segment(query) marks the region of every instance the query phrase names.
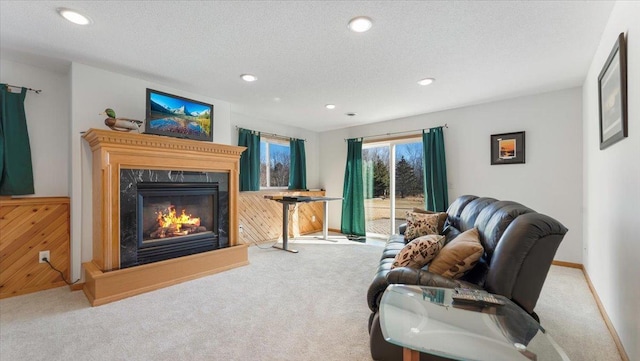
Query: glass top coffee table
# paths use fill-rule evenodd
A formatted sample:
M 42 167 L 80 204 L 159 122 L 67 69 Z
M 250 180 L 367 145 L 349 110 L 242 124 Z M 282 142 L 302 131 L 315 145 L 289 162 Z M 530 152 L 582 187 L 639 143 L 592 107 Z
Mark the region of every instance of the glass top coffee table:
M 505 304 L 495 305 L 453 302 L 454 289 L 407 285 L 394 285 L 388 287 L 382 297 L 380 308 L 380 319 L 383 336 L 388 342 L 404 347 L 404 360 L 419 360 L 419 352 L 440 356 L 456 360 L 501 361 L 533 360 L 538 361 L 569 361 L 566 354 L 534 319 L 518 306 L 503 296 L 493 295 Z

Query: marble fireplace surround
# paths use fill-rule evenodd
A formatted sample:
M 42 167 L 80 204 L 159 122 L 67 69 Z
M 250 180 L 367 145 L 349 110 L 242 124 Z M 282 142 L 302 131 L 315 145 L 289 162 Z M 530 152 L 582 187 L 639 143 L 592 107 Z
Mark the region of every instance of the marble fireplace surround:
M 239 157 L 244 148 L 240 147 L 160 136 L 120 132 L 109 130 L 90 129 L 83 136 L 92 149 L 93 257 L 91 262 L 83 263 L 85 278 L 84 292 L 93 306 L 100 305 L 145 292 L 248 264 L 247 246 L 239 243 L 238 230 L 238 191 Z M 228 201 L 228 217 L 225 221 L 228 226 L 228 247 L 192 255 L 121 269 L 120 220 L 120 197 L 121 175 L 129 169 L 143 169 L 149 171 L 170 171 L 215 173 L 218 177 L 228 175 Z
M 218 205 L 215 217 L 219 217 L 218 226 L 216 232 L 217 238 L 215 242 L 216 248 L 229 247 L 229 220 L 228 174 L 221 172 L 193 172 L 170 170 L 132 169 L 120 169 L 120 178 L 120 269 L 138 265 L 138 231 L 137 206 L 137 192 L 139 183 L 153 183 L 160 182 L 165 184 L 176 183 L 204 183 L 215 184 L 218 188 Z

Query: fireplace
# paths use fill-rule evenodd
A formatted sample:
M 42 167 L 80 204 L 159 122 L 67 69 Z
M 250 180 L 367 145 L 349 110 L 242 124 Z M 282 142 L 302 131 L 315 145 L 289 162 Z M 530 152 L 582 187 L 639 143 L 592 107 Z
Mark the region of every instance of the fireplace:
M 116 132 L 110 130 L 90 129 L 82 136 L 92 148 L 92 260 L 83 263 L 85 282 L 83 290 L 92 305 L 96 306 L 200 277 L 224 271 L 248 264 L 247 245 L 239 243 L 237 211 L 239 160 L 243 147 L 143 134 Z M 181 217 L 183 207 L 186 215 L 200 220 L 188 220 L 186 228 L 198 231 L 185 233 L 182 226 L 168 237 L 165 229 L 164 237 L 152 238 L 150 230 L 146 237 L 144 231 L 151 227 L 157 231 L 158 214 L 150 221 L 144 221 L 144 204 L 152 208 L 162 208 L 163 201 L 167 208 L 159 215 L 170 219 Z M 179 256 L 183 245 L 193 246 L 195 242 L 198 253 Z M 172 189 L 167 199 L 161 200 L 154 192 L 166 186 Z M 166 248 L 170 248 L 171 259 L 155 260 Z M 143 209 L 138 209 L 138 197 L 142 197 Z M 151 260 L 147 263 L 146 253 L 152 253 Z M 213 250 L 200 251 L 213 244 Z M 142 232 L 138 227 L 139 217 L 142 223 Z M 192 189 L 184 194 L 184 187 Z M 204 207 L 209 211 L 200 214 Z
M 154 182 L 152 183 L 138 183 L 137 188 L 137 264 L 144 264 L 212 250 L 219 248 L 218 235 L 218 183 L 168 183 Z
M 228 175 L 224 173 L 141 169 L 121 169 L 120 174 L 120 268 L 126 268 L 213 250 L 229 246 L 228 231 L 229 204 L 228 193 Z

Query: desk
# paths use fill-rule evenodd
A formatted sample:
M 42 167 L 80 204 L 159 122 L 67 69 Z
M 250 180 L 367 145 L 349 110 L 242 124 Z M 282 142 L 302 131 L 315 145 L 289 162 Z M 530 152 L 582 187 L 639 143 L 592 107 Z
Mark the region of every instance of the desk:
M 391 284 L 384 292 L 380 307 L 380 319 L 383 336 L 389 342 L 403 347 L 404 360 L 419 360 L 419 352 L 435 355 L 455 360 L 500 361 L 570 361 L 566 354 L 534 319 L 518 306 L 503 296 L 495 295 L 499 300 L 505 301 L 504 305 L 492 306 L 456 304 L 452 298 L 453 289 L 420 286 Z
M 323 202 L 324 219 L 323 222 L 323 239 L 328 239 L 328 202 L 334 200 L 342 200 L 342 198 L 324 197 L 294 196 L 265 196 L 266 199 L 270 199 L 280 203 L 283 205 L 283 224 L 282 231 L 283 247 L 274 246 L 272 247 L 295 253 L 299 251 L 288 248 L 288 219 L 289 207 L 291 204 L 317 202 Z

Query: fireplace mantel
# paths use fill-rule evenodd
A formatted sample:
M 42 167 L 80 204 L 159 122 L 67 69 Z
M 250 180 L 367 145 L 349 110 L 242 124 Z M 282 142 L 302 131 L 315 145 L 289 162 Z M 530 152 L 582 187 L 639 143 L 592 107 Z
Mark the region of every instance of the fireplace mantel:
M 94 306 L 175 283 L 243 265 L 248 263 L 246 246 L 238 243 L 238 224 L 237 211 L 239 164 L 240 155 L 245 148 L 241 147 L 152 135 L 119 132 L 110 130 L 89 129 L 83 136 L 90 146 L 93 154 L 92 164 L 93 218 L 93 260 L 84 264 L 86 282 L 84 290 Z M 229 173 L 229 247 L 199 254 L 119 270 L 120 260 L 120 200 L 120 169 L 145 169 Z M 137 282 L 137 286 L 130 286 Z M 115 289 L 111 291 L 104 288 Z

